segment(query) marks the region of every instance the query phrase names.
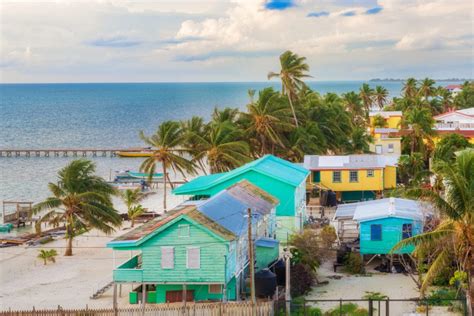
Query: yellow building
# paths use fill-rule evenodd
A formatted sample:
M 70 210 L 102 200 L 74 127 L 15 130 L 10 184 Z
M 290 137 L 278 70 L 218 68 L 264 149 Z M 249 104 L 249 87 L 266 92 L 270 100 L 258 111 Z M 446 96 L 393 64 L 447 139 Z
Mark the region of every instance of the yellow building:
M 330 190 L 336 193 L 337 200 L 344 202 L 370 200 L 383 196 L 383 189 L 391 189 L 396 187 L 396 165 L 399 157 L 384 155 L 359 155 L 337 156 L 328 156 L 306 155 L 304 161 L 304 167 L 311 171 L 311 175 L 308 179 L 310 187 L 317 188 L 324 190 Z
M 370 132 L 374 139 L 373 143 L 369 145 L 369 149 L 372 153 L 394 156 L 401 156 L 401 148 L 400 125 L 402 117 L 402 111 L 378 111 L 369 113 L 370 127 Z M 375 121 L 380 120 L 381 117 L 385 122 L 384 127 L 375 127 Z

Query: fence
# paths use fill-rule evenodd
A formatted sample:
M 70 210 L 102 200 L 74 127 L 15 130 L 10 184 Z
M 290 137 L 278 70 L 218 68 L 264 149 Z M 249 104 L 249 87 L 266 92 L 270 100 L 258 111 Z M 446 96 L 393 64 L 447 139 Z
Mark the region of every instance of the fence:
M 317 316 L 321 315 L 336 316 L 362 315 L 373 316 L 387 316 L 391 315 L 398 316 L 425 316 L 468 315 L 468 307 L 465 299 L 387 299 L 324 299 L 287 301 L 283 300 L 275 301 L 275 315 L 280 316 Z
M 196 303 L 190 302 L 185 305 L 182 303 L 159 304 L 142 306 L 122 308 L 115 310 L 111 308 L 97 309 L 64 309 L 60 307 L 50 310 L 42 310 L 8 311 L 0 312 L 0 316 L 94 316 L 138 316 L 142 315 L 149 316 L 227 316 L 269 316 L 274 315 L 273 310 L 273 301 L 260 301 L 254 305 L 248 302 L 208 303 Z

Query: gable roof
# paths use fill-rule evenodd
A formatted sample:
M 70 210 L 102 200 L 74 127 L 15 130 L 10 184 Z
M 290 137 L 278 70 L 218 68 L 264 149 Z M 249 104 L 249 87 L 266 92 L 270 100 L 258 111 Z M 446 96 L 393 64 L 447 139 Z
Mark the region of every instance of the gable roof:
M 338 205 L 335 216 L 335 219 L 342 218 L 351 218 L 359 222 L 392 217 L 419 220 L 423 220 L 424 216 L 423 211 L 429 211 L 427 205 L 418 201 L 391 197 L 382 199 L 362 202 Z
M 247 225 L 248 221 L 247 216 L 249 207 L 252 211 L 252 222 L 254 223 L 261 219 L 261 217 L 270 213 L 274 207 L 278 204 L 278 200 L 264 191 L 260 189 L 246 180 L 242 180 L 227 189 L 220 192 L 213 197 L 199 204 L 198 210 L 208 217 L 224 227 L 235 235 L 240 236 L 247 231 Z
M 451 116 L 456 114 L 470 118 L 474 117 L 474 107 L 470 107 L 472 108 L 468 108 L 459 110 L 454 110 L 443 113 L 433 117 L 435 119 L 439 119 Z
M 234 177 L 251 170 L 265 175 L 279 181 L 284 182 L 294 187 L 298 186 L 305 180 L 309 173 L 309 171 L 298 165 L 271 155 L 266 155 L 260 158 L 228 172 L 198 177 L 184 184 L 173 190 L 173 193 L 178 195 L 183 194 L 192 194 L 192 192 L 200 190 L 205 190 Z
M 197 205 L 180 205 L 161 216 L 154 219 L 114 239 L 107 244 L 107 247 L 118 247 L 137 246 L 148 240 L 172 224 L 182 219 L 184 219 L 193 223 L 204 227 L 217 236 L 225 240 L 231 240 L 235 239 L 235 235 L 203 214 L 197 210 Z
M 251 221 L 256 222 L 264 215 L 268 214 L 280 202 L 275 198 L 246 180 L 242 180 L 206 201 L 197 201 L 192 204 L 188 202 L 182 204 L 160 217 L 158 217 L 132 230 L 108 243 L 108 247 L 116 247 L 137 246 L 149 239 L 179 220 L 184 219 L 189 221 L 197 225 L 203 226 L 214 234 L 225 240 L 232 240 L 241 235 L 247 231 L 247 209 L 251 208 L 254 215 Z
M 363 154 L 361 155 L 354 155 L 336 156 L 330 155 L 326 156 L 310 155 L 305 155 L 304 160 L 304 167 L 309 170 L 325 170 L 348 169 L 371 169 L 384 168 L 387 166 L 397 166 L 399 156 L 389 156 L 377 154 Z

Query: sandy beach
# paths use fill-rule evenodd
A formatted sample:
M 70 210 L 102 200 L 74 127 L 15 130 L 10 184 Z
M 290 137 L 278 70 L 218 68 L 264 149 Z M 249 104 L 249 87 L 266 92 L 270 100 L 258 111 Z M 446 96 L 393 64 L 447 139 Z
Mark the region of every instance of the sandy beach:
M 66 240 L 60 238 L 41 246 L 29 247 L 23 246 L 4 248 L 0 248 L 0 309 L 4 310 L 13 309 L 49 308 L 55 308 L 59 305 L 66 308 L 105 307 L 112 307 L 112 290 L 110 289 L 98 299 L 89 299 L 94 291 L 112 280 L 112 271 L 114 267 L 114 255 L 111 249 L 106 248 L 106 243 L 115 237 L 121 235 L 130 228 L 130 222 L 124 222 L 121 229 L 108 236 L 98 231 L 93 230 L 74 239 L 74 255 L 70 257 L 63 257 Z M 143 205 L 151 210 L 162 212 L 162 193 L 156 193 L 143 201 Z M 39 249 L 55 249 L 59 252 L 55 263 L 49 263 L 45 266 L 41 260 L 37 258 Z M 115 251 L 115 267 L 130 258 L 130 252 L 121 252 Z M 185 197 L 178 197 L 168 194 L 168 205 L 170 209 L 183 201 Z M 129 284 L 122 289 L 122 296 L 119 300 L 120 307 L 128 304 Z M 121 212 L 125 212 L 124 205 L 117 202 L 116 207 Z

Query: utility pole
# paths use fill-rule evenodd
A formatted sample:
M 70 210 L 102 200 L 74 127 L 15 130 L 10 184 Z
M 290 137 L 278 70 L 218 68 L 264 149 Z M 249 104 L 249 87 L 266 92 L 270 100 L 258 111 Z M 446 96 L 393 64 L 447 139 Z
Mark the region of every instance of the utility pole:
M 253 249 L 252 232 L 252 219 L 251 208 L 248 208 L 247 213 L 248 211 L 248 253 L 249 257 L 250 273 L 250 282 L 251 296 L 251 300 L 252 304 L 256 304 L 255 287 L 255 281 L 254 276 L 255 272 L 254 261 L 254 253 Z
M 285 260 L 285 293 L 286 311 L 286 315 L 290 315 L 291 309 L 291 297 L 290 276 L 290 260 L 292 256 L 291 251 L 290 253 L 289 248 L 285 248 L 283 255 L 283 256 Z

